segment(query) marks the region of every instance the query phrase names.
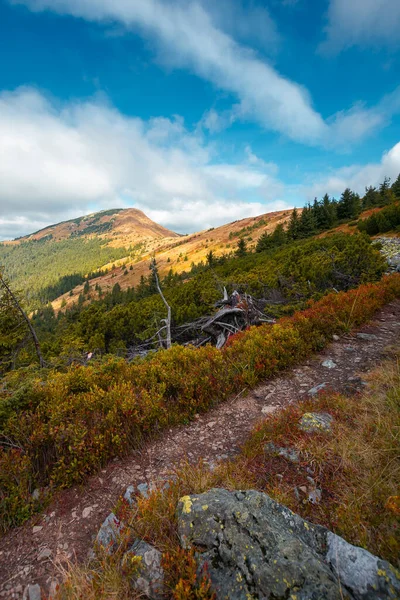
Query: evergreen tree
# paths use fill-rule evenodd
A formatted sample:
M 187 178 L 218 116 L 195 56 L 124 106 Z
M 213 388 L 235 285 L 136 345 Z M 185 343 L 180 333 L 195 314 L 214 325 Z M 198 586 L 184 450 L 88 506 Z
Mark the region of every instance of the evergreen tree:
M 299 235 L 299 219 L 298 212 L 296 208 L 294 208 L 291 215 L 287 231 L 287 234 L 288 238 L 294 240 L 298 239 Z
M 310 236 L 314 234 L 316 229 L 316 222 L 313 209 L 309 203 L 303 210 L 300 217 L 298 227 L 298 238 L 305 238 Z
M 319 217 L 318 228 L 324 230 L 329 229 L 334 226 L 337 220 L 337 212 L 336 201 L 330 199 L 328 194 L 325 194 L 319 206 L 319 211 L 318 215 Z
M 210 268 L 214 266 L 215 262 L 215 256 L 212 250 L 210 250 L 207 254 L 206 258 L 207 262 L 207 264 Z
M 88 280 L 87 279 L 84 285 L 83 292 L 83 294 L 85 294 L 89 293 L 90 289 L 90 285 Z
M 245 256 L 247 253 L 247 246 L 246 242 L 244 238 L 240 238 L 238 241 L 237 246 L 236 253 L 235 251 L 236 256 L 241 257 Z
M 364 197 L 362 201 L 362 205 L 363 209 L 367 209 L 371 207 L 379 205 L 381 200 L 380 195 L 380 194 L 376 189 L 375 187 L 371 186 L 365 188 L 365 193 Z
M 361 211 L 361 202 L 359 196 L 353 192 L 349 188 L 345 188 L 347 189 L 342 193 L 341 198 L 338 204 L 337 210 L 339 219 L 353 219 L 358 217 Z
M 396 199 L 400 199 L 400 174 L 399 174 L 395 182 L 393 183 L 391 188 L 394 195 Z

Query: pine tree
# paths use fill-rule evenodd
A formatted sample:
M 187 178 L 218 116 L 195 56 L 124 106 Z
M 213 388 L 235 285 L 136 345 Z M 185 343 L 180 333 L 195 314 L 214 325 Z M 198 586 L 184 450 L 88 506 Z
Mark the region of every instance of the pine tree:
M 363 209 L 367 209 L 371 207 L 379 205 L 381 200 L 379 192 L 377 191 L 375 187 L 371 186 L 365 188 L 365 193 L 364 197 L 362 201 L 362 205 Z
M 294 208 L 291 215 L 287 231 L 288 238 L 294 240 L 298 239 L 299 235 L 299 221 L 298 212 L 296 208 Z
M 246 242 L 244 238 L 240 238 L 237 244 L 237 248 L 235 254 L 239 257 L 244 257 L 247 253 L 247 246 Z
M 349 188 L 345 188 L 347 189 L 342 193 L 341 198 L 338 204 L 337 210 L 339 219 L 353 219 L 358 217 L 361 211 L 361 202 L 359 196 L 353 192 Z
M 310 236 L 314 234 L 316 229 L 316 224 L 313 209 L 310 204 L 304 207 L 299 220 L 298 231 L 298 238 L 305 238 Z
M 400 199 L 400 174 L 399 174 L 395 182 L 393 183 L 391 188 L 394 195 L 396 199 Z

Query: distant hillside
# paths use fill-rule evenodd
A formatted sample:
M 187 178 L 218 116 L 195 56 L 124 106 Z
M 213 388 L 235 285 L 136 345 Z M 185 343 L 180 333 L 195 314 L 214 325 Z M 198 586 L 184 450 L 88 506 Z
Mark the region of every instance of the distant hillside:
M 291 210 L 273 212 L 232 222 L 219 227 L 179 237 L 175 233 L 175 238 L 168 237 L 155 240 L 153 244 L 148 243 L 133 255 L 127 255 L 106 265 L 108 272 L 90 281 L 90 289 L 94 288 L 98 284 L 104 292 L 111 290 L 116 283 L 120 285 L 122 290 L 138 285 L 142 277 L 149 277 L 149 264 L 151 256 L 155 254 L 160 274 L 165 276 L 172 268 L 175 274 L 190 270 L 191 264 L 198 264 L 206 261 L 207 255 L 211 250 L 215 257 L 235 251 L 239 238 L 244 238 L 249 248 L 254 248 L 259 238 L 266 232 L 271 233 L 278 224 L 286 223 L 290 217 Z M 83 281 L 71 292 L 65 293 L 53 302 L 53 306 L 57 311 L 62 307 L 67 308 L 76 303 L 83 290 Z M 124 226 L 121 212 L 115 222 L 119 219 L 121 223 L 118 240 L 124 239 L 122 232 L 124 227 L 128 238 L 128 221 Z
M 113 209 L 78 218 L 47 227 L 28 236 L 0 244 L 0 265 L 4 265 L 6 273 L 16 288 L 22 288 L 31 309 L 53 300 L 85 280 L 87 276 L 95 277 L 112 266 L 114 262 L 123 259 L 127 261 L 138 260 L 142 255 L 154 251 L 165 240 L 175 241 L 179 236 L 149 219 L 145 214 L 136 209 Z

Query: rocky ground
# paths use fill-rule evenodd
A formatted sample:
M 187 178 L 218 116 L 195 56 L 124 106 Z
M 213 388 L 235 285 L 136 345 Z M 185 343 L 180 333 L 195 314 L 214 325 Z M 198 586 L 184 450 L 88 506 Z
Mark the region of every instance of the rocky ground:
M 375 367 L 387 355 L 388 349 L 400 338 L 400 300 L 385 306 L 376 316 L 375 320 L 358 331 L 333 340 L 330 346 L 304 363 L 252 390 L 243 390 L 241 394 L 204 415 L 198 415 L 193 422 L 166 432 L 160 439 L 150 442 L 143 448 L 122 460 L 116 460 L 90 479 L 86 485 L 59 493 L 45 513 L 9 533 L 2 539 L 0 554 L 0 598 L 21 599 L 26 583 L 39 583 L 46 592 L 58 575 L 57 564 L 65 558 L 82 560 L 87 557 L 100 526 L 118 498 L 132 484 L 151 483 L 166 478 L 172 469 L 184 461 L 196 462 L 202 457 L 211 467 L 216 461 L 223 460 L 236 453 L 257 422 L 281 407 L 318 392 L 322 389 L 348 392 L 363 385 L 362 374 Z

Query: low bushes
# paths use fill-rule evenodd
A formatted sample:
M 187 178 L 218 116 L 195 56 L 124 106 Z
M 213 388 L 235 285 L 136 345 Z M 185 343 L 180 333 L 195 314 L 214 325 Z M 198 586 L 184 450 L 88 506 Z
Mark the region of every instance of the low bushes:
M 376 284 L 367 284 L 349 292 L 333 293 L 310 305 L 306 310 L 280 320 L 278 324 L 252 328 L 233 337 L 227 347 L 221 351 L 209 346 L 198 349 L 177 346 L 131 364 L 114 358 L 85 367 L 72 367 L 65 373 L 49 372 L 43 380 L 38 372 L 30 374 L 28 407 L 12 412 L 4 422 L 3 434 L 9 442 L 0 449 L 0 471 L 4 471 L 0 493 L 0 516 L 2 529 L 21 522 L 27 515 L 18 502 L 31 501 L 17 494 L 18 486 L 29 486 L 30 491 L 36 487 L 66 487 L 81 481 L 113 457 L 122 455 L 140 444 L 143 438 L 170 426 L 190 419 L 230 396 L 294 364 L 325 345 L 334 333 L 346 331 L 370 319 L 377 309 L 400 295 L 400 275 L 391 275 Z M 20 467 L 6 482 L 10 455 L 10 444 L 18 448 Z M 13 407 L 13 394 L 19 397 L 15 373 L 11 388 L 1 391 L 0 400 Z M 9 502 L 18 495 L 19 501 Z
M 153 490 L 147 499 L 139 496 L 133 510 L 122 498 L 114 510 L 121 520 L 128 524 L 116 555 L 99 555 L 91 563 L 83 565 L 72 564 L 62 573 L 65 579 L 56 600 L 137 598 L 129 588 L 122 556 L 134 538 L 144 539 L 163 553 L 163 566 L 165 571 L 166 597 L 171 600 L 214 600 L 215 596 L 206 578 L 199 582 L 193 552 L 181 549 L 177 532 L 176 505 L 182 496 L 203 493 L 214 487 L 230 489 L 257 489 L 287 506 L 308 521 L 325 526 L 355 545 L 363 547 L 398 568 L 400 564 L 400 531 L 398 525 L 400 502 L 398 491 L 400 464 L 398 441 L 400 426 L 400 372 L 398 360 L 399 347 L 395 349 L 394 358 L 370 374 L 368 394 L 347 396 L 331 394 L 304 401 L 276 412 L 257 427 L 247 441 L 239 455 L 232 460 L 222 462 L 212 471 L 201 463 L 197 465 L 188 464 L 174 472 L 168 486 Z M 305 433 L 295 426 L 303 414 L 310 410 L 328 412 L 334 417 L 331 433 Z M 294 450 L 299 456 L 295 464 L 283 456 L 265 451 L 265 445 L 272 444 Z M 313 488 L 320 490 L 319 502 L 311 502 L 307 496 Z

